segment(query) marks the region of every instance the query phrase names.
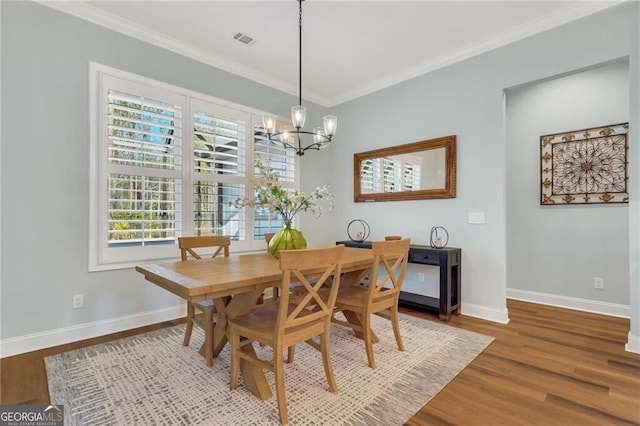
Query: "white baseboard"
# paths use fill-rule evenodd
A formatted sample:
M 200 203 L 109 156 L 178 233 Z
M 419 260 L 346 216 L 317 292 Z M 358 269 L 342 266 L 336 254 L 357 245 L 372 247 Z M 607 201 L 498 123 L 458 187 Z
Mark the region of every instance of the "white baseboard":
M 629 332 L 628 337 L 628 341 L 625 346 L 625 350 L 628 352 L 636 353 L 640 354 L 640 336 L 636 336 L 631 334 L 631 332 Z
M 465 315 L 503 324 L 507 324 L 509 322 L 508 311 L 506 308 L 502 310 L 489 307 L 485 306 L 466 303 L 462 303 L 461 313 Z
M 507 298 L 529 302 L 553 306 L 612 316 L 626 318 L 630 318 L 630 306 L 598 301 L 536 292 L 525 290 L 513 289 L 507 288 Z
M 576 310 L 623 318 L 630 318 L 631 314 L 630 306 L 570 297 L 528 291 L 516 289 L 507 289 L 507 298 L 513 299 Z M 628 335 L 628 340 L 625 346 L 626 352 L 640 353 L 640 336 L 632 335 L 630 331 Z
M 184 303 L 176 306 L 124 316 L 107 320 L 99 321 L 6 339 L 0 340 L 0 358 L 11 356 L 59 345 L 78 341 L 179 318 L 186 316 L 186 307 Z M 628 318 L 630 313 L 629 306 L 594 301 L 547 294 L 514 289 L 507 289 L 507 297 L 513 299 L 614 316 Z M 476 304 L 462 303 L 461 314 L 503 324 L 509 323 L 508 311 L 506 308 L 502 310 Z M 635 336 L 629 333 L 626 348 L 627 352 L 640 353 L 640 336 Z
M 138 313 L 110 319 L 88 323 L 5 339 L 0 341 L 0 358 L 6 357 L 87 339 L 170 320 L 186 317 L 186 304 L 156 310 Z

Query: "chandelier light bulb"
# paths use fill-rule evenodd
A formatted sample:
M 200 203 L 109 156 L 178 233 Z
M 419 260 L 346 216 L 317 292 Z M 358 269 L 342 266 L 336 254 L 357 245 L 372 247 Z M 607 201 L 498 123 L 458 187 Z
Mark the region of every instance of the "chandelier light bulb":
M 276 119 L 275 115 L 271 114 L 264 114 L 263 117 L 263 127 L 264 131 L 268 134 L 272 134 L 275 133 L 276 127 Z
M 328 115 L 329 116 L 324 116 L 324 131 L 326 135 L 331 137 L 336 134 L 335 133 L 337 125 L 337 118 L 336 116 Z
M 306 116 L 306 107 L 301 105 L 291 107 L 292 120 L 293 126 L 297 128 L 301 128 L 304 127 Z
M 281 135 L 281 137 L 280 138 L 283 144 L 287 144 L 291 145 L 291 144 L 293 140 L 293 128 L 290 126 L 283 126 L 280 131 Z
M 326 141 L 326 137 L 325 132 L 323 127 L 314 127 L 313 132 L 314 142 L 318 144 L 322 143 Z

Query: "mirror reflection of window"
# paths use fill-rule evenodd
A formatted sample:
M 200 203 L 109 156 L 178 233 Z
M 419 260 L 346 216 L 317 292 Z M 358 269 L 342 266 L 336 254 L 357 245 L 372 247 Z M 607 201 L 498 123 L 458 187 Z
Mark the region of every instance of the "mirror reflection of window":
M 396 180 L 397 172 L 397 163 L 394 159 L 390 158 L 382 158 L 383 168 L 383 192 L 394 192 L 398 187 Z
M 354 202 L 390 201 L 448 198 L 456 198 L 456 135 L 451 135 L 443 137 L 373 150 L 354 154 Z
M 361 162 L 361 193 L 386 193 L 421 190 L 426 189 L 439 189 L 445 187 L 445 174 L 446 160 L 444 147 L 415 153 L 370 159 Z
M 362 162 L 361 169 L 361 180 L 362 192 L 367 193 L 376 192 L 374 189 L 374 160 L 369 159 Z

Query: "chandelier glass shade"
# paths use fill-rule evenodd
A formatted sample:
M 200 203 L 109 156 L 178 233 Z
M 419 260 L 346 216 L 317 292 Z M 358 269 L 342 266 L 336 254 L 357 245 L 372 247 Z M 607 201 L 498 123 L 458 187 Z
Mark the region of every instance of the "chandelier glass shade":
M 324 148 L 330 144 L 337 128 L 337 117 L 332 115 L 323 116 L 323 127 L 314 127 L 312 131 L 303 130 L 306 119 L 306 109 L 302 104 L 302 2 L 305 0 L 298 0 L 299 6 L 299 104 L 291 108 L 291 116 L 292 126 L 283 126 L 278 130 L 276 116 L 268 113 L 263 115 L 263 128 L 269 141 L 279 146 L 294 150 L 298 156 L 303 156 L 306 150 L 313 149 L 318 150 Z

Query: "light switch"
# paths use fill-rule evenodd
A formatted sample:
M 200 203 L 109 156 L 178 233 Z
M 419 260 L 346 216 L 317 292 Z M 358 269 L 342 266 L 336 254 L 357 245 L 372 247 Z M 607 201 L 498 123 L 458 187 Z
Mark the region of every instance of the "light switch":
M 468 223 L 471 224 L 484 224 L 485 222 L 485 213 L 483 212 L 469 212 L 468 215 Z

